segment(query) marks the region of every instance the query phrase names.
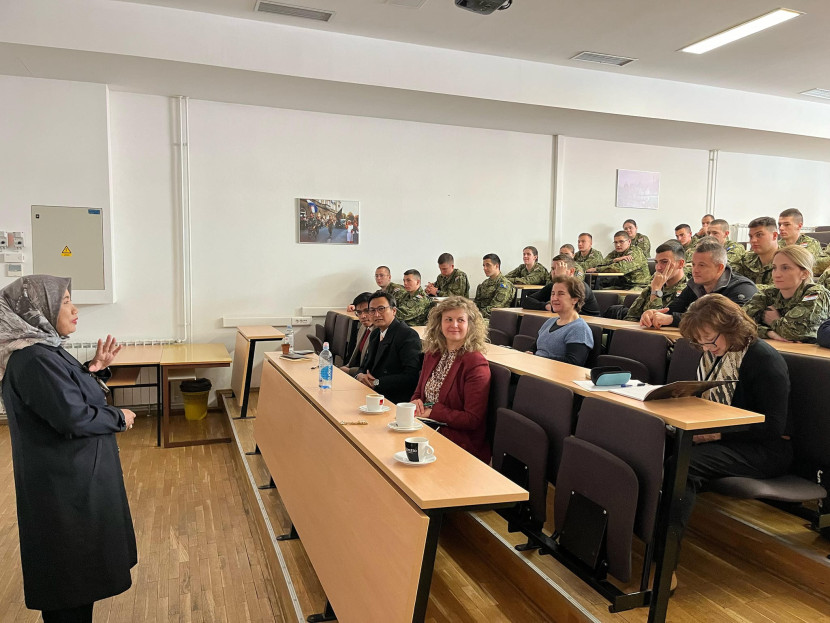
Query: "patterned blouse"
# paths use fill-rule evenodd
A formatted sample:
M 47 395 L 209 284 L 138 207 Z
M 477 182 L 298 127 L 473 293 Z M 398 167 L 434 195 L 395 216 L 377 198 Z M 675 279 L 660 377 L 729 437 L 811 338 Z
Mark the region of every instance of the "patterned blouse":
M 457 356 L 462 350 L 458 350 L 448 351 L 444 353 L 425 384 L 424 391 L 425 398 L 428 402 L 437 403 L 442 385 Z

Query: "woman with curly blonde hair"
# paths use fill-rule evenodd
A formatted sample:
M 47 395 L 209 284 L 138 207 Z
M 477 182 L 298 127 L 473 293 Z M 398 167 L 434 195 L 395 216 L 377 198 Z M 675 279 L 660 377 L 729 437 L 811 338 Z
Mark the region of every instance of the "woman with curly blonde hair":
M 483 354 L 486 338 L 485 320 L 473 302 L 465 297 L 453 296 L 440 302 L 430 312 L 424 338 L 424 361 L 416 390 L 412 398 L 417 410 L 416 415 L 430 418 L 443 424 L 439 429 L 442 434 L 483 461 L 489 463 L 491 451 L 486 441 L 486 420 L 490 383 L 489 365 Z

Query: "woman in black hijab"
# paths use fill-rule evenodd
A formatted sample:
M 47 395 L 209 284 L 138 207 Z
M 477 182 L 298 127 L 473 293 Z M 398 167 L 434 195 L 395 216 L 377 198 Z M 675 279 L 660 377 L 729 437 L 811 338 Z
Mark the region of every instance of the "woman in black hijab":
M 77 308 L 72 304 L 70 279 L 35 274 L 17 280 L 0 291 L 0 377 L 11 437 L 25 600 L 27 608 L 43 611 L 44 622 L 92 622 L 93 602 L 126 591 L 131 585 L 130 569 L 137 561 L 135 537 L 114 433 L 133 427 L 134 412 L 106 405 L 105 379 L 110 377 L 106 368 L 121 348 L 111 336 L 99 341 L 94 359 L 83 366 L 61 347 L 66 337 L 77 329 Z

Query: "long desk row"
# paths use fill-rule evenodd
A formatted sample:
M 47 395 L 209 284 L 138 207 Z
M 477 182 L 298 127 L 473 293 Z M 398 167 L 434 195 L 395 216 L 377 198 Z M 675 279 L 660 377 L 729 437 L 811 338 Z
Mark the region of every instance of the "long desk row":
M 195 368 L 229 367 L 232 360 L 223 344 L 172 344 L 171 345 L 125 346 L 110 365 L 117 369 L 147 367 L 156 368 L 157 389 L 159 400 L 162 404 L 157 435 L 157 443 L 165 448 L 228 442 L 230 437 L 182 441 L 177 442 L 170 439 L 170 412 L 171 408 L 169 382 L 186 378 L 195 378 Z
M 613 331 L 619 329 L 624 329 L 637 331 L 658 332 L 664 335 L 672 341 L 679 339 L 681 335 L 678 327 L 667 327 L 659 329 L 644 328 L 635 322 L 608 318 L 587 316 L 580 316 L 587 324 L 601 327 L 605 330 Z M 830 358 L 830 349 L 821 347 L 816 344 L 797 343 L 766 339 L 764 340 L 780 352 L 784 352 L 822 358 Z M 512 313 L 518 316 L 531 315 L 546 317 L 554 317 L 558 315 L 551 312 L 518 308 L 505 308 L 497 311 Z
M 429 427 L 408 434 L 427 437 L 438 459 L 433 463 L 417 466 L 399 464 L 392 456 L 403 449 L 407 434 L 393 432 L 386 426 L 395 419 L 395 405 L 386 414 L 370 415 L 357 411 L 372 390 L 335 368 L 332 391 L 318 389 L 318 372 L 312 360 L 289 361 L 266 352 L 255 424 L 255 440 L 329 601 L 325 611 L 334 611 L 339 621 L 424 621 L 442 516 L 446 511 L 497 508 L 529 499 L 527 492 Z M 360 419 L 369 422 L 365 425 L 345 425 Z

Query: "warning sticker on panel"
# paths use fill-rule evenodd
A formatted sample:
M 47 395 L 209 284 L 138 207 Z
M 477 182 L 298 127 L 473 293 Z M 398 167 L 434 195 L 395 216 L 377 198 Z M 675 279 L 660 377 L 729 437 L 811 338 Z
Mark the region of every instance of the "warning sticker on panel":
M 68 246 L 65 246 L 60 254 L 65 257 L 70 257 L 72 256 L 72 252 Z

